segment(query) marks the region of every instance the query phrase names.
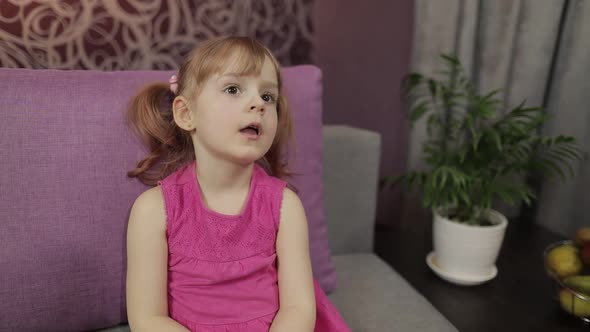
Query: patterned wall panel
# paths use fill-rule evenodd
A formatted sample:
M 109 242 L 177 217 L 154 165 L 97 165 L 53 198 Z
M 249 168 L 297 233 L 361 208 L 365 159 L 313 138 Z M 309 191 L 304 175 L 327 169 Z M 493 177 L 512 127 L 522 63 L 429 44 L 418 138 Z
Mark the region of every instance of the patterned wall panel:
M 311 63 L 312 33 L 310 9 L 312 0 L 155 0 L 100 0 L 62 1 L 0 0 L 0 67 L 8 67 L 115 70 L 175 69 L 189 50 L 200 42 L 215 36 L 234 34 L 255 37 L 272 50 L 283 65 Z

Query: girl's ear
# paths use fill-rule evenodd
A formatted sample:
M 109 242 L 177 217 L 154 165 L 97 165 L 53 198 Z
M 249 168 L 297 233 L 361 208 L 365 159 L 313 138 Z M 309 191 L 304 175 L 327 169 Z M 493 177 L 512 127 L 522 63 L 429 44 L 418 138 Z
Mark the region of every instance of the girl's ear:
M 173 115 L 175 123 L 181 128 L 187 131 L 190 131 L 194 130 L 193 117 L 188 107 L 188 102 L 184 96 L 177 96 L 174 100 L 172 104 Z

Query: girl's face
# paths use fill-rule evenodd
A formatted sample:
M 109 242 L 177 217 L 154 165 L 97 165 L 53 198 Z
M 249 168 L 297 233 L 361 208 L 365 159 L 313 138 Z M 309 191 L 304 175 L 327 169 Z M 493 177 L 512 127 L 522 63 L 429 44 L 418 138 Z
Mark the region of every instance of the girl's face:
M 259 75 L 246 76 L 235 74 L 230 67 L 223 73 L 214 75 L 208 79 L 197 98 L 195 106 L 190 111 L 194 112 L 193 121 L 193 138 L 197 157 L 207 155 L 216 159 L 228 160 L 243 165 L 253 162 L 264 156 L 271 146 L 277 130 L 277 114 L 278 88 L 276 70 L 270 59 L 266 58 Z

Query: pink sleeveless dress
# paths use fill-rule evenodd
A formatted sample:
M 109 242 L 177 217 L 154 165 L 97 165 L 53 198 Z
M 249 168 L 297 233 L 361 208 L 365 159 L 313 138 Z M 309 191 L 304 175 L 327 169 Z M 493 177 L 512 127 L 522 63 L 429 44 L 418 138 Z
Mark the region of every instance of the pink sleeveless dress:
M 255 164 L 247 199 L 244 207 L 239 215 L 223 215 L 207 208 L 203 202 L 196 175 L 196 166 L 194 161 L 159 182 L 164 196 L 167 218 L 166 234 L 168 243 L 168 304 L 170 317 L 192 331 L 223 332 L 268 332 L 279 307 L 279 294 L 275 244 L 280 218 L 280 207 L 286 182 L 270 176 L 259 166 Z M 317 310 L 315 332 L 351 331 L 314 278 L 314 285 Z

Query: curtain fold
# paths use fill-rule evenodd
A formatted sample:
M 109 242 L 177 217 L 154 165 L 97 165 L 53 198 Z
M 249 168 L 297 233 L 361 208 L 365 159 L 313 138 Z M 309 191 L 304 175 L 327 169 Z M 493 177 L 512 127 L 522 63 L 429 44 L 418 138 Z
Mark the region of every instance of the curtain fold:
M 590 1 L 580 0 L 568 3 L 559 49 L 557 53 L 555 68 L 548 93 L 547 113 L 551 117 L 544 128 L 544 133 L 550 135 L 565 133 L 576 137 L 587 155 L 590 150 L 590 136 L 588 132 L 590 126 Z M 590 214 L 587 208 L 590 204 L 590 197 L 586 191 L 590 186 L 590 163 L 586 157 L 583 162 L 578 164 L 576 177 L 566 182 L 558 182 L 546 180 L 542 183 L 542 193 L 539 200 L 537 215 L 538 222 L 564 235 L 571 236 L 577 228 L 583 225 L 590 226 Z

